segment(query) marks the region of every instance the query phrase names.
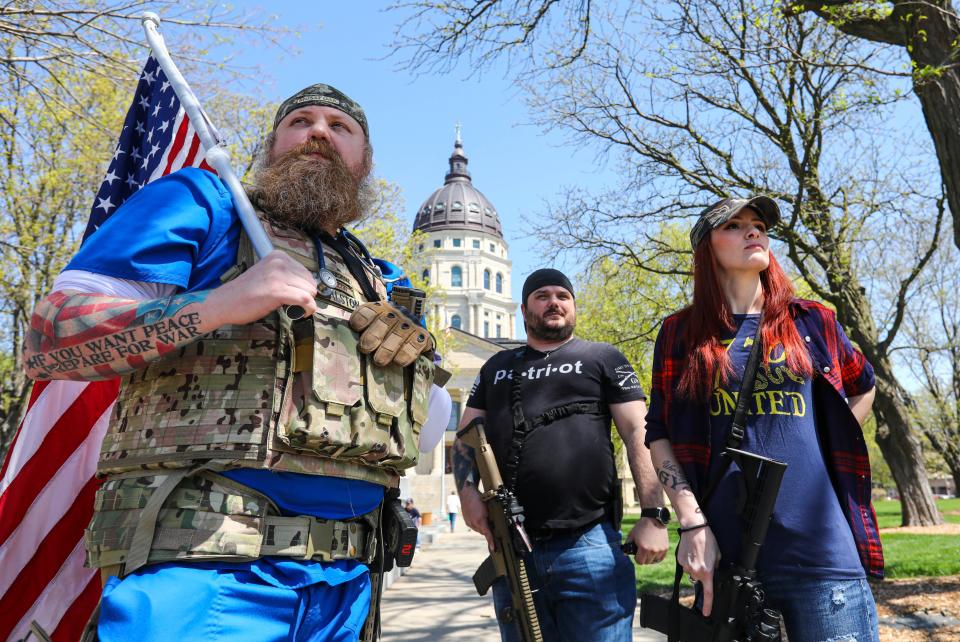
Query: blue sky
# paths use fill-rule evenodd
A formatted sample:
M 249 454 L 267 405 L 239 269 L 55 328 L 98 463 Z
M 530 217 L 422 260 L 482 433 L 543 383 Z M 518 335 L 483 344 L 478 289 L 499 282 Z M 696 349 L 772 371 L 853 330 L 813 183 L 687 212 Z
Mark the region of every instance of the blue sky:
M 552 264 L 552 258 L 537 255 L 523 228 L 522 216 L 544 211 L 544 202 L 554 197 L 564 185 L 599 185 L 613 181 L 613 174 L 598 161 L 594 152 L 566 147 L 562 135 L 544 133 L 530 123 L 531 118 L 518 91 L 509 84 L 502 68 L 468 79 L 468 70 L 417 77 L 397 69 L 399 58 L 386 57 L 400 13 L 382 10 L 388 3 L 361 1 L 348 3 L 270 2 L 269 11 L 277 15 L 277 24 L 300 28 L 293 55 L 275 50 L 242 52 L 248 43 L 236 44 L 239 64 L 260 65 L 264 72 L 264 97 L 279 101 L 312 82 L 331 83 L 359 102 L 366 111 L 375 149 L 376 173 L 401 186 L 410 223 L 417 208 L 443 181 L 455 137 L 455 123 L 461 122 L 463 142 L 474 184 L 492 201 L 500 215 L 513 266 L 513 297 L 518 300 L 523 280 L 532 270 Z M 257 6 L 255 2 L 238 2 L 238 8 Z

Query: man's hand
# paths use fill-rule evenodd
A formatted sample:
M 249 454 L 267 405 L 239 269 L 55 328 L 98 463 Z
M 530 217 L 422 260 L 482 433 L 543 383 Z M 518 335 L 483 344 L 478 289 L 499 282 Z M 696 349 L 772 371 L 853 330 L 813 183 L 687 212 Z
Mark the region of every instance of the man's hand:
M 489 523 L 487 506 L 477 488 L 470 483 L 466 483 L 459 493 L 464 521 L 468 527 L 484 536 L 487 541 L 489 551 L 493 552 L 495 548 L 493 536 Z
M 211 291 L 208 301 L 217 327 L 228 324 L 246 324 L 255 321 L 282 306 L 293 305 L 303 308 L 307 319 L 317 311 L 316 301 L 317 287 L 314 277 L 304 266 L 280 250 L 274 250 L 236 278 Z
M 713 595 L 713 575 L 720 558 L 718 546 L 710 527 L 706 527 L 682 533 L 678 547 L 677 558 L 684 570 L 693 580 L 701 583 L 703 588 L 703 601 L 702 612 L 705 617 L 709 616 L 712 611 Z
M 349 323 L 352 329 L 361 333 L 359 345 L 360 351 L 366 354 L 373 353 L 373 361 L 380 366 L 385 366 L 392 362 L 403 367 L 410 365 L 421 354 L 434 348 L 433 339 L 425 329 L 415 323 L 398 309 L 385 301 L 363 303 L 352 313 Z
M 627 540 L 635 545 L 637 550 L 634 556 L 636 563 L 641 565 L 658 563 L 664 559 L 669 545 L 668 535 L 666 526 L 653 518 L 641 517 L 636 523 L 629 534 Z

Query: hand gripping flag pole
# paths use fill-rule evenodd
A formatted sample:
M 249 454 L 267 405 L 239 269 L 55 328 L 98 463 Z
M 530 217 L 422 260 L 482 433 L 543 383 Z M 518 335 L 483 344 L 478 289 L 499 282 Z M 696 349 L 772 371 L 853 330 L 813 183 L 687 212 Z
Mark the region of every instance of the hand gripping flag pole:
M 164 72 L 197 134 L 205 151 L 207 163 L 212 167 L 226 185 L 234 200 L 241 223 L 250 240 L 258 258 L 262 258 L 274 249 L 242 186 L 232 169 L 229 155 L 222 145 L 222 140 L 219 133 L 209 121 L 197 98 L 175 64 L 158 29 L 161 21 L 158 15 L 152 12 L 144 12 L 142 23 L 146 37 L 154 55 Z

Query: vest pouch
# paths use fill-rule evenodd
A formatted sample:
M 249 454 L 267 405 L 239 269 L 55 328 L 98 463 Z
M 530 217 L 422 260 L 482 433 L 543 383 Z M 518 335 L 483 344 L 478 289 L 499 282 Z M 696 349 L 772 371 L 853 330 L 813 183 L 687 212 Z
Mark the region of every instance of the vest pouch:
M 334 458 L 363 456 L 369 448 L 369 443 L 365 444 L 356 439 L 351 423 L 351 415 L 361 403 L 363 392 L 363 380 L 360 355 L 357 348 L 357 336 L 343 319 L 318 315 L 313 318 L 313 343 L 312 366 L 294 375 L 292 400 L 296 408 L 281 425 L 279 433 L 280 439 L 292 448 L 309 451 Z
M 364 363 L 366 378 L 366 412 L 362 422 L 370 428 L 374 429 L 384 447 L 379 462 L 397 469 L 404 469 L 415 465 L 418 457 L 417 442 L 421 426 L 412 420 L 408 407 L 408 392 L 411 388 L 409 381 L 413 367 L 403 368 L 392 363 L 385 367 L 376 366 L 370 356 L 365 356 Z
M 412 391 L 410 397 L 410 414 L 413 420 L 417 425 L 416 431 L 419 437 L 419 432 L 427 417 L 429 402 L 429 395 L 435 367 L 431 358 L 421 355 L 413 364 L 413 376 Z
M 177 560 L 199 560 L 225 558 L 256 558 L 259 554 L 261 538 L 259 524 L 264 516 L 274 511 L 268 500 L 253 492 L 243 492 L 229 484 L 218 482 L 222 478 L 203 475 L 192 475 L 183 479 L 165 500 L 159 514 L 149 557 L 150 563 Z M 87 552 L 87 567 L 101 567 L 123 563 L 126 559 L 143 509 L 154 492 L 165 479 L 165 475 L 149 476 L 126 475 L 105 482 L 96 492 L 94 517 L 85 532 L 84 539 Z

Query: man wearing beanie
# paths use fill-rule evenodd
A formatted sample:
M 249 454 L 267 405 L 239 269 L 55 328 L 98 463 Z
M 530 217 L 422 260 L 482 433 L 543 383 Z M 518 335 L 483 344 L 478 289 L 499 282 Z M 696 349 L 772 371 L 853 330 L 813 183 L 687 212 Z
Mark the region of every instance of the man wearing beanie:
M 533 550 L 526 559 L 544 640 L 630 641 L 636 597 L 633 565 L 621 549 L 619 522 L 622 505 L 610 432 L 611 418 L 622 438 L 644 512 L 628 538 L 636 546 L 635 561 L 641 564 L 660 562 L 667 551 L 666 509 L 662 507 L 662 493 L 644 444 L 645 397 L 633 368 L 622 353 L 609 344 L 584 341 L 574 337 L 576 314 L 574 288 L 565 274 L 553 268 L 534 271 L 523 284 L 521 309 L 527 333 L 527 346 L 497 354 L 484 364 L 475 383 L 461 421 L 461 429 L 478 416 L 486 418 L 484 427 L 504 480 L 523 506 Z M 458 440 L 454 446 L 453 469 L 465 523 L 493 543 L 485 505 L 478 491 L 473 449 Z M 511 599 L 507 583 L 501 578 L 494 583 L 494 602 L 503 641 L 521 640 L 516 623 L 511 620 Z
M 384 528 L 401 472 L 416 464 L 418 428 L 424 423 L 434 368 L 430 335 L 388 302 L 382 275 L 360 242 L 343 228 L 367 208 L 372 155 L 367 120 L 359 105 L 335 88 L 317 83 L 283 101 L 260 153 L 249 196 L 275 250 L 257 262 L 229 191 L 214 173 L 186 168 L 147 185 L 132 197 L 85 243 L 35 310 L 26 352 L 28 374 L 37 379 L 123 378 L 102 446 L 97 472 L 103 480 L 85 539 L 88 565 L 100 568 L 104 584 L 96 632 L 100 640 L 373 640 L 383 554 L 375 534 Z

